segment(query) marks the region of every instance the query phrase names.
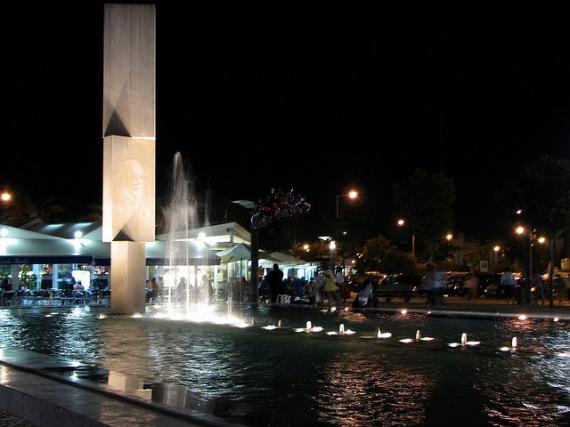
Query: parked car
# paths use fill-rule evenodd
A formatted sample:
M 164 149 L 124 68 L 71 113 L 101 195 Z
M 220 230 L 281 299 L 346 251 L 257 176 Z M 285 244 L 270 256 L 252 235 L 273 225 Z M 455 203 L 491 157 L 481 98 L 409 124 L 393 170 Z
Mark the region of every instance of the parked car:
M 476 273 L 475 275 L 479 281 L 478 288 L 479 295 L 485 295 L 485 290 L 491 286 L 495 284 L 499 285 L 501 276 L 500 274 L 490 273 Z
M 482 295 L 486 297 L 504 298 L 506 295 L 505 287 L 500 284 L 502 275 L 502 273 L 491 275 L 490 279 L 486 282 L 486 286 L 482 289 Z M 513 295 L 516 295 L 519 290 L 520 286 L 523 276 L 521 273 L 513 273 L 515 280 L 515 284 L 511 291 Z M 481 288 L 481 282 L 480 285 Z
M 448 295 L 464 296 L 468 293 L 464 288 L 464 283 L 470 273 L 464 272 L 450 272 L 447 276 L 446 282 L 447 292 Z
M 394 298 L 399 297 L 403 298 L 405 302 L 409 302 L 412 297 L 420 292 L 421 282 L 421 276 L 410 274 L 399 273 L 399 274 L 390 275 L 380 282 L 374 289 L 374 295 L 376 299 L 384 298 L 388 304 Z
M 348 283 L 348 286 L 351 292 L 359 293 L 362 288 L 362 284 L 366 278 L 370 278 L 376 283 L 378 283 L 385 279 L 388 275 L 373 271 L 375 272 L 367 272 L 362 275 L 356 276 L 352 276 Z

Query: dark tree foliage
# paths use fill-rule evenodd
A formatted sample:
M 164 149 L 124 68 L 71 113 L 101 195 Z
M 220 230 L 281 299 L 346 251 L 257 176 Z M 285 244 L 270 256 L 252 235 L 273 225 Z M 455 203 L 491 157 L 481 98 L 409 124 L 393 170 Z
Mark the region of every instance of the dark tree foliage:
M 395 204 L 400 216 L 405 218 L 411 232 L 415 234 L 419 249 L 423 248 L 432 258 L 437 245 L 450 230 L 453 225 L 453 205 L 456 198 L 454 180 L 441 173 L 431 173 L 424 170 L 416 169 L 411 176 L 405 180 L 394 185 Z
M 544 156 L 537 161 L 523 166 L 518 176 L 506 183 L 503 190 L 499 195 L 501 202 L 505 208 L 508 216 L 512 222 L 519 221 L 534 233 L 545 233 L 549 239 L 550 265 L 549 272 L 549 289 L 552 290 L 552 279 L 555 260 L 554 251 L 555 239 L 570 227 L 570 162 L 566 159 L 558 159 L 548 156 Z M 553 306 L 553 293 L 549 291 L 550 297 L 550 305 Z M 522 215 L 516 215 L 515 211 L 522 210 Z

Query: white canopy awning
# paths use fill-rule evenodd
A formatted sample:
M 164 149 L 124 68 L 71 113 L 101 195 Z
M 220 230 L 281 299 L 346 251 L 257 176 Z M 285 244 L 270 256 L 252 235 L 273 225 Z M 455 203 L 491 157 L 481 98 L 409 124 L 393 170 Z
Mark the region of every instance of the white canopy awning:
M 251 251 L 244 244 L 240 244 L 216 253 L 216 255 L 224 262 L 233 262 L 243 260 L 249 260 L 251 257 Z

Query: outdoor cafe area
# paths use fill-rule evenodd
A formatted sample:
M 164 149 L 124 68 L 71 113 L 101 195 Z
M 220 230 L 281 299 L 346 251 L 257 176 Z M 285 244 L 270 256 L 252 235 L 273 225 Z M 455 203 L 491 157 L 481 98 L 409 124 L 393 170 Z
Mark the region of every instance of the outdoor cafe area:
M 9 306 L 91 304 L 109 304 L 111 292 L 110 244 L 101 240 L 101 225 L 95 222 L 50 224 L 35 221 L 18 228 L 0 224 L 0 305 Z M 147 272 L 147 280 L 155 278 L 160 285 L 158 297 L 152 302 L 162 302 L 176 297 L 181 278 L 188 282 L 192 289 L 212 287 L 210 302 L 225 302 L 230 298 L 234 301 L 246 301 L 250 275 L 251 257 L 249 232 L 235 222 L 194 229 L 184 236 L 157 235 L 157 241 L 145 244 Z M 259 251 L 259 274 L 263 278 L 276 262 L 286 278 L 293 274 L 310 279 L 316 274 L 317 266 L 283 253 Z

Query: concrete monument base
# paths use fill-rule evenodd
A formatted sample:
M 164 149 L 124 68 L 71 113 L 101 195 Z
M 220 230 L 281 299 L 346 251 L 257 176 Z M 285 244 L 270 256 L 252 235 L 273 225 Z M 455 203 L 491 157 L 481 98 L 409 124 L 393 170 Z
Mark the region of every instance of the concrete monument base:
M 145 256 L 145 242 L 111 241 L 111 258 L 112 262 L 111 271 L 111 311 L 115 314 L 145 313 L 145 269 L 146 265 Z

